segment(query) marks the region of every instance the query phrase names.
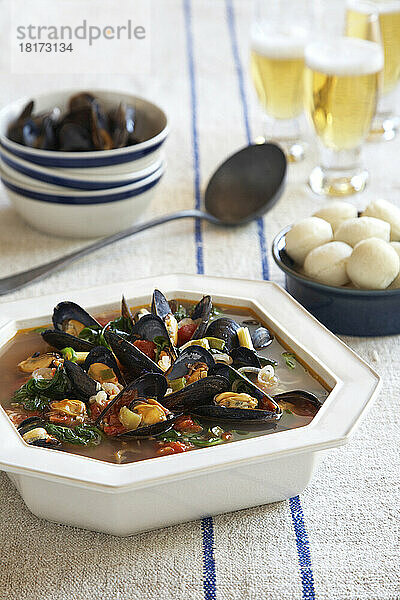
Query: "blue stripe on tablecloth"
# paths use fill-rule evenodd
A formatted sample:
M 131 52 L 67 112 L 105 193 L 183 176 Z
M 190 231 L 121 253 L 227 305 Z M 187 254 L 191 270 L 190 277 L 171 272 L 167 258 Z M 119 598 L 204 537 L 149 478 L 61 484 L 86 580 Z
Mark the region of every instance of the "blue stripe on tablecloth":
M 297 550 L 302 582 L 302 592 L 303 600 L 314 600 L 315 598 L 314 581 L 312 569 L 309 540 L 305 526 L 303 510 L 302 509 L 299 496 L 296 496 L 289 499 L 292 521 L 295 533 Z
M 201 201 L 200 178 L 200 167 L 198 133 L 197 122 L 197 98 L 193 43 L 191 0 L 183 0 L 184 15 L 185 19 L 186 40 L 188 67 L 190 83 L 190 90 L 192 125 L 192 137 L 193 159 L 194 178 L 195 208 L 200 209 Z M 214 551 L 214 530 L 212 517 L 202 518 L 201 524 L 203 547 L 203 587 L 205 600 L 216 600 L 216 575 Z M 199 274 L 204 274 L 203 246 L 201 224 L 200 220 L 196 218 L 195 227 L 196 267 Z
M 236 30 L 235 15 L 232 0 L 226 0 L 226 6 L 228 26 L 231 40 L 233 57 L 238 81 L 240 97 L 242 106 L 246 136 L 248 144 L 252 143 L 251 129 L 250 128 L 248 106 L 244 83 L 243 70 L 239 53 Z M 269 279 L 269 269 L 267 253 L 263 217 L 257 218 L 257 230 L 260 248 L 262 272 L 263 279 Z
M 290 498 L 289 503 L 295 536 L 302 583 L 302 592 L 303 600 L 315 600 L 314 583 L 311 560 L 309 541 L 305 526 L 304 517 L 299 496 Z M 249 114 L 244 82 L 243 70 L 238 48 L 234 8 L 232 0 L 226 0 L 226 6 L 227 18 L 232 46 L 232 50 L 238 81 L 239 91 L 242 105 L 245 130 L 248 143 L 251 144 L 251 131 L 249 121 Z M 259 218 L 257 223 L 262 265 L 263 279 L 269 279 L 269 272 L 263 219 Z
M 192 126 L 193 159 L 194 179 L 195 203 L 195 209 L 200 209 L 201 205 L 200 174 L 200 164 L 197 121 L 197 97 L 193 48 L 193 41 L 191 4 L 191 0 L 184 0 L 185 25 L 186 33 L 187 57 L 190 82 L 190 87 Z M 198 274 L 204 274 L 203 244 L 202 235 L 201 223 L 200 219 L 195 219 L 196 264 Z

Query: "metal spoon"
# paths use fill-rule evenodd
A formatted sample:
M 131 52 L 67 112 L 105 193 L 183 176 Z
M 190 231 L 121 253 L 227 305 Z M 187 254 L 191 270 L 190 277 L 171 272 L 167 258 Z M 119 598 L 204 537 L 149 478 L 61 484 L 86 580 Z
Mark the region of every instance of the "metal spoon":
M 194 209 L 184 210 L 156 218 L 103 238 L 69 254 L 34 268 L 0 279 L 0 296 L 12 292 L 55 271 L 92 252 L 120 240 L 150 228 L 175 220 L 189 218 L 200 218 L 216 225 L 233 226 L 242 225 L 260 216 L 272 208 L 283 193 L 287 165 L 284 153 L 276 144 L 252 144 L 232 155 L 218 167 L 208 183 L 205 194 L 205 211 Z

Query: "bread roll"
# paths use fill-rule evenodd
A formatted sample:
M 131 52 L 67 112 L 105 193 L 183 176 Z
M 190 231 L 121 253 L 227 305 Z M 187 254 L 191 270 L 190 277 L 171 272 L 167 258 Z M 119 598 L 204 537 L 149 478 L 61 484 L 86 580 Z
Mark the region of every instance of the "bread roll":
M 357 217 L 357 211 L 356 207 L 346 202 L 340 201 L 331 201 L 328 205 L 324 206 L 315 213 L 314 214 L 315 217 L 321 218 L 329 222 L 334 232 L 343 222 L 349 219 Z
M 304 263 L 304 270 L 307 275 L 322 283 L 334 286 L 341 286 L 346 284 L 349 280 L 346 269 L 346 263 L 353 250 L 351 246 L 343 242 L 337 241 L 333 241 L 313 249 L 307 256 Z
M 362 214 L 364 216 L 374 217 L 380 219 L 389 223 L 391 228 L 390 239 L 393 241 L 400 241 L 400 208 L 384 199 L 377 199 L 369 204 Z
M 356 286 L 365 289 L 385 289 L 392 283 L 399 273 L 400 265 L 400 259 L 393 247 L 388 243 L 381 239 L 375 238 L 371 238 L 362 241 L 357 244 L 347 262 L 347 272 L 350 279 Z
M 387 222 L 371 217 L 364 216 L 364 217 L 349 219 L 342 223 L 335 232 L 335 240 L 344 242 L 354 247 L 361 241 L 370 238 L 379 238 L 388 242 L 390 238 L 390 226 Z
M 332 240 L 333 234 L 331 226 L 328 222 L 316 217 L 308 217 L 298 222 L 290 229 L 286 235 L 286 253 L 299 265 L 303 265 L 305 259 L 308 253 L 313 249 Z

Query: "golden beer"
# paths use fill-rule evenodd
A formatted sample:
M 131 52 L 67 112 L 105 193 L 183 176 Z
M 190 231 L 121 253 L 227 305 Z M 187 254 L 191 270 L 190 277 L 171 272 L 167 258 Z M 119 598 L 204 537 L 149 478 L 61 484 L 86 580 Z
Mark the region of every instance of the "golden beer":
M 376 108 L 379 86 L 380 71 L 383 67 L 383 55 L 379 44 L 353 38 L 342 38 L 334 44 L 324 43 L 314 43 L 309 45 L 306 50 L 305 97 L 305 107 L 317 134 L 325 147 L 335 151 L 350 150 L 359 146 L 368 134 Z
M 384 53 L 383 88 L 384 95 L 394 90 L 400 78 L 400 2 L 392 0 L 386 1 L 376 1 L 370 4 L 357 0 L 351 0 L 348 4 L 346 20 L 346 35 L 363 39 L 370 39 L 370 22 L 369 17 L 372 9 L 378 14 Z
M 293 119 L 299 116 L 303 110 L 304 56 L 304 39 L 302 38 L 275 34 L 271 36 L 253 36 L 251 56 L 251 72 L 256 91 L 260 102 L 269 117 L 276 119 Z

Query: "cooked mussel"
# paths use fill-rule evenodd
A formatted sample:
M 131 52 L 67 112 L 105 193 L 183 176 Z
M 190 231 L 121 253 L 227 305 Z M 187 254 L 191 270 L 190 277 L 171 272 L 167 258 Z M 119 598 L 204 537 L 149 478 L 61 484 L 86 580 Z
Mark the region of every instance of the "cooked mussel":
M 170 364 L 162 370 L 167 370 L 177 356 L 177 352 L 168 332 L 166 325 L 162 319 L 157 315 L 150 313 L 142 316 L 135 324 L 132 331 L 131 339 L 133 342 L 137 340 L 145 340 L 153 342 L 165 343 L 164 352 L 167 352 L 170 358 L 169 362 Z M 166 365 L 169 364 L 167 360 Z
M 107 405 L 96 421 L 96 424 L 102 424 L 105 433 L 109 435 L 122 435 L 132 437 L 147 437 L 157 435 L 171 428 L 176 416 L 160 403 L 167 389 L 167 382 L 164 376 L 154 373 L 147 373 L 129 384 Z
M 274 401 L 277 402 L 282 410 L 288 410 L 298 416 L 314 416 L 318 411 L 322 405 L 318 398 L 313 393 L 303 390 L 293 390 L 278 394 L 273 396 Z
M 243 346 L 242 346 L 231 349 L 230 355 L 233 361 L 232 366 L 236 369 L 246 366 L 261 368 L 261 364 L 260 359 L 257 355 L 255 351 Z
M 96 394 L 100 387 L 95 380 L 91 378 L 81 366 L 71 361 L 65 360 L 64 363 L 64 368 L 76 394 L 85 401 Z
M 70 110 L 61 120 L 58 129 L 59 149 L 63 151 L 78 151 L 109 150 L 113 148 L 113 142 L 108 127 L 107 118 L 99 102 L 91 94 L 83 93 L 71 98 L 70 103 Z
M 21 422 L 21 423 L 17 429 L 23 439 L 27 444 L 40 447 L 49 448 L 56 448 L 61 446 L 61 442 L 53 436 L 48 433 L 46 429 L 46 423 L 38 417 L 30 417 Z
M 30 101 L 24 108 L 18 118 L 9 125 L 7 132 L 7 137 L 11 140 L 15 142 L 29 147 L 47 150 L 54 150 L 57 148 L 56 125 L 59 114 L 58 109 L 36 115 L 33 114 L 34 102 Z
M 52 346 L 60 350 L 66 347 L 72 347 L 75 351 L 84 352 L 88 352 L 97 345 L 79 337 L 82 331 L 87 327 L 97 331 L 101 330 L 100 324 L 80 306 L 74 302 L 67 301 L 59 303 L 54 309 L 52 321 L 53 319 L 54 330 L 47 330 L 41 334 L 43 339 Z
M 134 107 L 125 103 L 120 103 L 117 108 L 111 109 L 108 114 L 110 130 L 114 148 L 120 148 L 138 143 L 139 141 L 135 136 L 135 126 L 136 112 Z
M 163 293 L 159 290 L 155 289 L 153 293 L 152 299 L 151 310 L 154 315 L 156 315 L 163 321 L 169 337 L 173 346 L 177 347 L 178 337 L 178 322 L 173 314 L 169 304 Z
M 275 413 L 258 409 L 227 408 L 222 406 L 218 406 L 214 405 L 208 405 L 196 407 L 191 413 L 194 417 L 220 423 L 225 423 L 242 427 L 244 426 L 253 428 L 259 426 L 263 429 L 271 427 L 275 428 L 280 417 Z
M 257 350 L 259 349 L 263 349 L 269 346 L 272 342 L 274 338 L 273 334 L 265 327 L 261 326 L 254 330 L 251 336 L 254 348 Z
M 114 355 L 109 349 L 103 346 L 99 346 L 92 349 L 87 356 L 83 365 L 83 369 L 87 372 L 90 377 L 101 384 L 107 382 L 113 382 L 125 385 L 124 379 L 121 373 Z
M 176 392 L 166 395 L 162 404 L 168 408 L 190 410 L 195 407 L 207 404 L 211 402 L 213 397 L 218 394 L 229 389 L 229 383 L 227 379 L 219 375 L 212 375 L 200 379 L 184 387 Z
M 52 366 L 55 359 L 59 359 L 61 357 L 57 353 L 51 352 L 46 353 L 42 354 L 38 352 L 19 363 L 18 362 L 18 367 L 22 372 L 27 373 L 32 373 L 38 369 L 43 368 L 48 368 Z
M 229 353 L 233 350 L 232 349 L 239 346 L 239 343 L 237 333 L 239 329 L 239 325 L 232 319 L 228 317 L 222 317 L 210 322 L 205 333 L 205 337 L 214 337 L 223 340 L 225 343 L 225 351 Z
M 199 321 L 199 324 L 192 337 L 192 339 L 201 339 L 205 334 L 209 321 L 211 315 L 212 307 L 212 300 L 210 295 L 206 295 L 196 304 L 192 311 L 191 316 L 192 321 Z
M 149 372 L 162 374 L 163 372 L 161 368 L 138 348 L 115 332 L 107 330 L 104 334 L 106 340 L 117 358 L 124 368 L 127 378 L 131 380 L 137 378 L 144 373 Z
M 174 380 L 192 375 L 194 368 L 201 369 L 204 374 L 199 378 L 206 376 L 209 368 L 215 365 L 213 355 L 203 347 L 192 345 L 183 350 L 170 368 L 165 374 L 168 380 Z M 191 377 L 192 381 L 194 381 L 195 377 Z

